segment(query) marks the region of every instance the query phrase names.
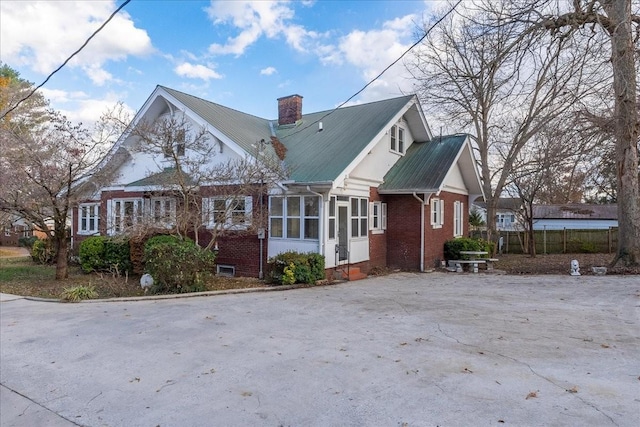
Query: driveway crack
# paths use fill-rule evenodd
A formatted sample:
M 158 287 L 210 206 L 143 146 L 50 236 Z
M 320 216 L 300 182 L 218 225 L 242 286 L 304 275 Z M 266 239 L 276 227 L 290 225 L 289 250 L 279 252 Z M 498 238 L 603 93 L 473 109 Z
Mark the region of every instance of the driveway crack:
M 81 427 L 85 427 L 81 424 L 79 424 L 73 420 L 66 417 L 58 413 L 36 401 L 25 395 L 5 385 L 0 383 L 0 386 L 3 387 L 11 392 L 16 394 L 43 409 L 63 419 L 76 426 Z M 23 413 L 23 415 L 26 411 L 26 407 Z

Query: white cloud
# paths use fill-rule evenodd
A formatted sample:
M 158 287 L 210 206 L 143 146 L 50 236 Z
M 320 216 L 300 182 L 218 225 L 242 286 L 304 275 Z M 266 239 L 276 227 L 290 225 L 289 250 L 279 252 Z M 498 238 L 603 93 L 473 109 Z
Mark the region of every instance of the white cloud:
M 201 79 L 205 81 L 209 81 L 211 79 L 220 79 L 223 77 L 213 69 L 203 65 L 198 64 L 196 65 L 186 62 L 184 62 L 176 67 L 174 70 L 177 75 L 184 77 L 197 79 Z
M 85 42 L 88 37 L 105 21 L 116 8 L 115 0 L 109 1 L 67 1 L 45 2 L 23 1 L 0 1 L 0 50 L 3 62 L 9 63 L 15 66 L 26 66 L 44 75 L 49 73 L 55 69 Z M 125 59 L 128 55 L 141 56 L 153 52 L 151 41 L 145 30 L 136 28 L 130 16 L 123 10 L 118 13 L 89 43 L 84 49 L 69 62 L 68 67 L 81 67 L 96 84 L 103 84 L 112 78 L 106 71 L 100 70 L 106 62 Z
M 302 26 L 292 23 L 294 16 L 294 10 L 289 6 L 289 2 L 275 1 L 224 1 L 212 0 L 210 5 L 206 10 L 214 25 L 228 25 L 240 31 L 235 37 L 229 37 L 225 43 L 214 43 L 209 46 L 209 52 L 213 54 L 232 54 L 238 56 L 242 55 L 246 49 L 259 40 L 263 36 L 272 39 L 279 37 L 284 37 L 289 46 L 300 52 L 306 52 L 305 43 L 320 36 L 316 32 L 308 31 Z M 304 6 L 308 7 L 314 4 L 307 2 Z
M 275 67 L 270 66 L 259 71 L 261 75 L 266 75 L 268 76 L 278 72 L 277 71 Z
M 71 121 L 75 123 L 83 123 L 86 127 L 90 127 L 97 122 L 104 113 L 113 108 L 118 104 L 119 100 L 126 98 L 126 93 L 121 93 L 109 92 L 100 98 L 90 97 L 87 93 L 80 91 L 67 91 L 55 89 L 48 89 L 43 87 L 39 90 L 46 99 L 50 100 L 52 107 L 64 115 Z M 123 105 L 125 111 L 132 117 L 135 113 L 134 109 L 126 105 Z

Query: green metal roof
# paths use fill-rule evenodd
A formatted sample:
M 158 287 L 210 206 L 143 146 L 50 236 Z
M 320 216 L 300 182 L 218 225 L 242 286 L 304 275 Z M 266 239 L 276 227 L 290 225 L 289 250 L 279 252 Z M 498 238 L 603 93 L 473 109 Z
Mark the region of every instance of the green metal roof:
M 460 134 L 438 137 L 426 142 L 414 142 L 409 148 L 406 153 L 388 172 L 378 190 L 382 192 L 397 193 L 420 192 L 429 192 L 439 190 L 447 174 L 457 157 L 468 135 Z
M 273 124 L 277 136 L 287 149 L 285 162 L 290 168 L 291 179 L 297 182 L 308 183 L 334 181 L 373 139 L 414 96 L 409 95 L 400 97 L 327 111 L 305 114 L 296 125 L 280 126 Z M 322 122 L 323 130 L 319 131 L 317 120 Z
M 167 185 L 175 184 L 178 182 L 176 168 L 165 168 L 164 170 L 158 173 L 150 175 L 144 178 L 130 183 L 125 185 L 127 187 L 132 187 L 136 186 L 139 187 Z M 193 185 L 194 183 L 192 179 L 189 176 L 185 177 L 187 185 Z

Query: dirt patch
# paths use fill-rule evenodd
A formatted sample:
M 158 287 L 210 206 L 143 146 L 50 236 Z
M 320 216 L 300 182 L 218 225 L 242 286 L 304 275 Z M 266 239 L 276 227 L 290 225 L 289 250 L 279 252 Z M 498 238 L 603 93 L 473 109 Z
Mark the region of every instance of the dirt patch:
M 495 264 L 495 269 L 502 271 L 508 274 L 530 274 L 534 275 L 547 274 L 570 274 L 570 264 L 573 259 L 578 260 L 580 268 L 581 275 L 595 275 L 592 271 L 592 267 L 608 267 L 615 255 L 611 254 L 566 254 L 538 255 L 534 258 L 527 255 L 513 254 L 499 255 L 496 258 L 500 260 Z M 640 267 L 623 267 L 618 265 L 613 270 L 608 268 L 607 274 L 640 274 Z

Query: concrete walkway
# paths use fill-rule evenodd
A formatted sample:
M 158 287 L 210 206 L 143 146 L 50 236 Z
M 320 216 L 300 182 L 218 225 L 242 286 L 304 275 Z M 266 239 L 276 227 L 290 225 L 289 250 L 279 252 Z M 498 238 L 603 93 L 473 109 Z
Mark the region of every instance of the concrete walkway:
M 295 426 L 640 426 L 640 281 L 637 276 L 541 276 L 529 277 L 476 274 L 416 274 L 402 273 L 350 283 L 278 292 L 254 293 L 180 299 L 82 304 L 43 303 L 4 295 L 0 301 L 0 426 Z

